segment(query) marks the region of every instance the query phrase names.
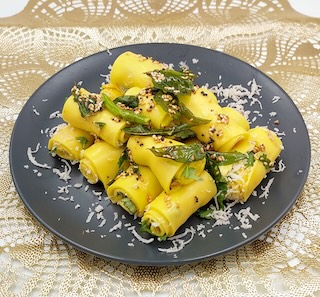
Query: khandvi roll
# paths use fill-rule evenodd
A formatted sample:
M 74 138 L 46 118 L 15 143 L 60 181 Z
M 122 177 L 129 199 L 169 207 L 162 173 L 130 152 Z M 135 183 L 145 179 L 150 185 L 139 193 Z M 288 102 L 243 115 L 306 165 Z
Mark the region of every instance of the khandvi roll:
M 94 184 L 100 180 L 103 184 L 105 189 L 107 189 L 109 182 L 114 179 L 119 169 L 117 161 L 118 161 L 123 151 L 123 148 L 116 148 L 104 141 L 97 141 L 90 147 L 83 151 L 80 162 L 79 166 L 79 170 L 88 181 L 89 183 Z
M 226 151 L 230 151 L 235 145 L 239 141 L 246 137 L 246 130 L 238 124 L 238 117 L 237 120 L 225 113 L 223 108 L 219 106 L 216 98 L 214 94 L 205 88 L 199 88 L 190 94 L 181 96 L 178 98 L 195 116 L 200 118 L 210 120 L 208 123 L 195 126 L 192 129 L 195 133 L 198 139 L 203 142 L 211 145 L 213 150 L 225 152 Z
M 121 173 L 116 179 L 108 188 L 107 193 L 111 201 L 119 205 L 129 213 L 136 216 L 141 217 L 143 214 L 145 207 L 161 193 L 162 187 L 153 173 L 148 167 L 135 165 L 136 166 L 131 165 L 126 171 Z
M 128 51 L 118 56 L 114 62 L 110 74 L 110 80 L 111 82 L 127 89 L 134 87 L 147 88 L 152 87 L 152 79 L 145 73 L 147 72 L 164 68 L 163 64 L 150 58 L 145 57 L 139 54 L 136 54 Z
M 269 171 L 277 157 L 279 156 L 282 149 L 283 148 L 282 143 L 275 133 L 266 128 L 260 127 L 249 129 L 247 138 L 235 146 L 234 150 L 241 153 L 247 153 L 252 155 L 251 161 L 245 160 L 232 164 L 233 165 L 220 166 L 221 173 L 225 178 L 227 182 L 227 188 L 226 199 L 231 200 L 237 200 L 244 202 L 248 199 L 254 190 L 261 182 Z
M 239 126 L 248 131 L 250 129 L 250 125 L 248 121 L 245 117 L 245 116 L 235 109 L 231 107 L 223 107 L 221 112 L 230 118 L 232 118 Z
M 217 192 L 217 189 L 214 181 L 208 172 L 204 171 L 200 174 L 200 179 L 188 185 L 184 185 L 176 191 L 170 194 L 163 192 L 147 206 L 144 214 L 141 220 L 142 222 L 143 229 L 158 237 L 169 237 L 173 236 L 180 226 L 187 221 L 187 219 L 201 207 L 207 204 Z
M 189 94 L 183 95 L 178 96 L 180 101 L 182 102 L 191 110 L 197 115 L 209 116 L 210 117 L 212 112 L 214 112 L 218 107 L 219 109 L 219 104 L 215 94 L 206 88 L 202 87 L 196 87 L 193 92 Z
M 94 140 L 94 136 L 87 132 L 81 129 L 75 128 L 68 124 L 60 127 L 53 135 L 48 142 L 48 149 L 52 154 L 56 154 L 62 158 L 69 160 L 75 161 L 79 161 L 80 157 L 81 151 L 87 148 L 93 144 Z
M 126 121 L 115 116 L 109 111 L 103 108 L 103 104 L 100 95 L 90 93 L 84 89 L 78 89 L 74 87 L 72 90 L 72 94 L 66 101 L 63 106 L 62 115 L 63 120 L 69 123 L 73 126 L 87 131 L 96 135 L 113 146 L 118 147 L 124 144 L 128 137 L 123 130 L 126 125 Z
M 175 186 L 192 183 L 200 174 L 204 169 L 205 163 L 205 159 L 204 159 L 189 163 L 183 163 L 170 159 L 156 156 L 151 150 L 153 148 L 163 148 L 163 147 L 184 145 L 183 143 L 161 136 L 160 137 L 156 136 L 153 137 L 149 136 L 131 136 L 128 141 L 127 146 L 130 151 L 132 159 L 135 163 L 149 167 L 157 178 L 165 192 L 169 193 Z M 192 171 L 192 175 L 188 174 Z
M 113 100 L 118 97 L 124 95 L 124 91 L 117 85 L 113 83 L 107 83 L 109 84 L 104 84 L 102 85 L 100 93 L 104 93 L 105 94 L 112 100 Z
M 142 115 L 149 117 L 152 127 L 158 129 L 168 126 L 172 122 L 172 118 L 170 114 L 166 111 L 157 103 L 155 99 L 156 93 L 151 89 L 142 89 L 137 87 L 133 87 L 128 90 L 125 95 L 133 96 L 137 96 L 139 103 L 139 110 Z M 168 97 L 168 95 L 159 95 L 161 96 Z

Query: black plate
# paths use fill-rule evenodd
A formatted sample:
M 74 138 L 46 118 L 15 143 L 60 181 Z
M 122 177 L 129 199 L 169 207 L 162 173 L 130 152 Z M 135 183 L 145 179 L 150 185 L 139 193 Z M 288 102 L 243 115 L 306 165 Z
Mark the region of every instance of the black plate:
M 240 60 L 219 52 L 194 46 L 177 44 L 138 44 L 118 48 L 92 55 L 69 66 L 59 72 L 43 84 L 32 96 L 25 105 L 16 122 L 12 136 L 10 148 L 10 165 L 14 182 L 21 199 L 34 217 L 45 227 L 64 241 L 83 251 L 105 258 L 133 264 L 146 265 L 163 265 L 180 264 L 208 259 L 228 252 L 244 245 L 264 234 L 287 213 L 301 193 L 307 177 L 310 160 L 310 144 L 305 124 L 297 108 L 285 92 L 273 81 L 261 72 Z M 259 214 L 260 218 L 254 223 L 250 218 L 251 229 L 237 228 L 240 224 L 234 215 L 231 219 L 231 225 L 217 226 L 210 231 L 213 222 L 208 222 L 193 216 L 187 222 L 177 233 L 181 233 L 187 228 L 192 226 L 196 229 L 202 223 L 205 227 L 204 231 L 197 230 L 192 241 L 179 252 L 171 253 L 160 252 L 157 248 L 169 248 L 174 243 L 154 241 L 150 244 L 139 242 L 128 228 L 129 224 L 138 227 L 138 221 L 134 220 L 117 206 L 111 204 L 103 193 L 100 200 L 91 190 L 102 191 L 101 185 L 92 186 L 85 192 L 86 183 L 77 169 L 77 165 L 73 165 L 71 173 L 72 178 L 67 184 L 49 169 L 39 168 L 31 164 L 27 156 L 27 148 L 35 149 L 38 143 L 42 146 L 34 156 L 39 163 L 46 163 L 51 167 L 62 169 L 64 164 L 60 159 L 51 157 L 47 150 L 48 129 L 62 122 L 61 118 L 50 119 L 48 115 L 61 110 L 64 102 L 75 82 L 83 82 L 82 86 L 93 92 L 99 92 L 99 88 L 104 79 L 103 74 L 109 74 L 108 65 L 112 64 L 118 55 L 128 50 L 148 56 L 178 67 L 180 61 L 185 61 L 198 76 L 196 82 L 201 85 L 207 83 L 214 85 L 221 83 L 225 86 L 241 84 L 248 88 L 247 83 L 253 79 L 262 86 L 260 100 L 263 106 L 262 114 L 252 125 L 268 125 L 270 129 L 277 129 L 285 134 L 283 142 L 285 148 L 280 157 L 286 166 L 284 172 L 272 173 L 262 182 L 264 186 L 274 177 L 268 198 L 251 197 L 246 204 L 233 206 L 233 213 L 250 206 L 252 214 Z M 106 221 L 105 226 L 97 227 L 104 222 L 95 215 L 87 222 L 89 208 L 93 209 L 99 204 L 105 208 L 102 213 Z M 82 183 L 83 187 L 79 189 L 72 187 L 68 188 L 69 193 L 57 193 L 58 187 L 77 184 Z M 122 222 L 122 228 L 112 232 L 108 232 L 119 220 L 114 216 L 117 212 Z M 257 103 L 251 106 L 247 104 L 246 109 L 253 110 L 259 109 Z M 59 194 L 66 199 L 73 195 L 73 199 L 65 201 L 59 198 Z M 281 98 L 277 103 L 273 102 L 274 95 Z M 279 124 L 275 125 L 274 120 L 279 120 Z M 256 115 L 252 112 L 251 119 Z M 206 237 L 201 237 L 202 231 Z M 258 188 L 258 195 L 262 192 Z

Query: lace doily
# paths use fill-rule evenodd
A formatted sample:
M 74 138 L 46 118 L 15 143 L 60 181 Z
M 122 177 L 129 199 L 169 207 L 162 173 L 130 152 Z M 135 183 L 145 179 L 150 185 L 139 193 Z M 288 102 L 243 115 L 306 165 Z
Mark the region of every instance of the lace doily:
M 192 0 L 108 1 L 79 0 L 71 1 L 50 0 L 30 1 L 24 11 L 13 17 L 0 19 L 0 126 L 1 130 L 0 155 L 0 296 L 153 296 L 158 294 L 168 296 L 320 296 L 320 242 L 318 233 L 320 222 L 319 176 L 320 172 L 319 158 L 320 108 L 319 92 L 320 78 L 320 21 L 294 12 L 285 0 L 260 0 L 252 1 L 238 0 L 200 1 Z M 62 68 L 78 59 L 105 49 L 123 45 L 143 42 L 177 42 L 197 45 L 219 50 L 240 58 L 263 71 L 279 84 L 291 97 L 301 112 L 309 130 L 312 147 L 312 158 L 309 176 L 303 192 L 292 210 L 270 231 L 258 240 L 226 255 L 205 262 L 173 267 L 140 267 L 108 261 L 82 253 L 67 245 L 47 231 L 29 214 L 16 193 L 10 174 L 8 152 L 10 137 L 17 115 L 32 93 L 48 78 Z

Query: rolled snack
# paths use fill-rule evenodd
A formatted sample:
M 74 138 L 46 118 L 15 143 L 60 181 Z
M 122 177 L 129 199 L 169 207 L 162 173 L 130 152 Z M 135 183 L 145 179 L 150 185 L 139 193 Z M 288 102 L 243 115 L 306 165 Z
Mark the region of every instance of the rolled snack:
M 248 121 L 243 114 L 234 108 L 230 107 L 223 107 L 221 112 L 229 117 L 229 119 L 231 118 L 241 127 L 247 131 L 250 129 L 250 125 Z
M 127 141 L 128 137 L 122 130 L 126 125 L 126 121 L 115 116 L 110 112 L 103 108 L 91 114 L 85 116 L 81 113 L 79 105 L 75 100 L 74 95 L 71 95 L 66 101 L 63 107 L 62 114 L 62 118 L 73 126 L 84 130 L 94 134 L 98 136 L 102 139 L 115 147 L 121 146 Z M 79 91 L 79 95 L 85 100 L 89 95 L 93 95 L 100 96 L 95 94 L 90 93 L 84 89 L 82 87 Z
M 200 179 L 188 185 L 184 185 L 176 191 L 170 194 L 163 192 L 145 208 L 145 212 L 141 220 L 143 225 L 147 225 L 150 232 L 155 236 L 159 237 L 166 236 L 170 237 L 173 236 L 180 226 L 187 221 L 189 217 L 197 211 L 201 207 L 205 205 L 216 195 L 217 191 L 216 185 L 212 177 L 207 171 L 203 171 L 200 176 Z
M 179 99 L 196 117 L 211 120 L 209 123 L 196 126 L 192 128 L 199 140 L 203 142 L 211 145 L 213 150 L 217 151 L 226 152 L 232 150 L 236 143 L 246 137 L 246 130 L 238 124 L 238 122 L 223 111 L 223 108 L 218 105 L 218 102 L 214 94 L 207 89 L 203 88 L 199 88 L 194 92 L 187 95 L 180 96 Z
M 169 193 L 176 186 L 192 183 L 195 179 L 187 176 L 184 171 L 187 169 L 193 168 L 195 176 L 199 176 L 204 169 L 205 163 L 205 159 L 189 163 L 182 163 L 169 159 L 155 156 L 150 149 L 153 148 L 158 148 L 176 145 L 184 145 L 183 143 L 161 136 L 131 136 L 128 141 L 127 146 L 130 150 L 131 156 L 134 162 L 140 165 L 148 166 L 157 178 L 165 192 Z
M 167 126 L 172 122 L 172 118 L 169 113 L 164 110 L 160 105 L 156 103 L 154 99 L 154 95 L 151 89 L 143 89 L 136 87 L 128 89 L 125 95 L 130 95 L 137 96 L 139 100 L 139 105 L 140 113 L 145 116 L 149 117 L 151 122 L 152 127 L 156 129 L 160 129 Z
M 105 94 L 112 100 L 113 100 L 118 97 L 124 95 L 124 91 L 117 85 L 113 83 L 106 83 L 108 84 L 103 84 L 101 87 L 101 89 L 100 93 L 104 93 Z
M 126 171 L 121 173 L 111 185 L 107 188 L 107 193 L 111 201 L 119 205 L 129 213 L 138 217 L 142 217 L 146 206 L 158 196 L 162 192 L 162 187 L 153 173 L 148 167 L 144 166 L 130 166 Z
M 88 132 L 78 128 L 74 127 L 69 124 L 60 126 L 48 141 L 48 149 L 52 154 L 56 154 L 62 158 L 73 161 L 79 161 L 82 150 L 86 149 L 93 144 L 94 140 L 94 136 Z
M 164 68 L 163 64 L 150 58 L 147 58 L 139 54 L 128 51 L 118 56 L 114 62 L 110 74 L 110 81 L 126 89 L 133 87 L 147 88 L 152 87 L 152 80 L 146 73 L 155 70 L 159 70 Z
M 106 142 L 101 140 L 96 142 L 91 146 L 87 149 L 83 151 L 82 156 L 80 162 L 79 169 L 83 175 L 88 181 L 89 183 L 94 184 L 100 180 L 103 184 L 106 190 L 110 181 L 114 179 L 119 169 L 117 161 L 120 157 L 123 151 L 123 148 L 116 148 Z
M 231 200 L 237 200 L 244 203 L 250 196 L 254 190 L 261 182 L 274 164 L 274 162 L 283 148 L 282 142 L 275 133 L 268 129 L 263 127 L 256 127 L 248 130 L 248 137 L 239 143 L 234 148 L 234 150 L 242 153 L 250 153 L 254 154 L 254 163 L 249 166 L 247 160 L 240 161 L 231 165 L 219 166 L 221 174 L 227 179 L 227 188 L 226 199 Z
M 178 96 L 181 101 L 196 115 L 201 115 L 199 114 L 210 116 L 216 109 L 220 107 L 217 99 L 214 93 L 204 87 L 195 87 L 194 91 L 191 94 L 181 95 Z

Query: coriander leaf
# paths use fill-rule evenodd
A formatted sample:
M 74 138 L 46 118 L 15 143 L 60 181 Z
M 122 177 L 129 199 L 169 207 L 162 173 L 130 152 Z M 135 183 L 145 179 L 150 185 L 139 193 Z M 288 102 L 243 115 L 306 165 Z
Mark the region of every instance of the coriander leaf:
M 178 145 L 170 146 L 159 148 L 150 148 L 151 152 L 158 157 L 161 157 L 170 159 L 183 163 L 190 163 L 196 161 L 201 160 L 206 157 L 206 154 L 204 153 L 202 145 L 198 143 L 194 143 L 192 144 Z
M 214 210 L 215 209 L 213 209 L 209 207 L 204 209 L 200 209 L 197 211 L 197 215 L 201 218 L 206 219 L 212 219 L 212 214 Z
M 94 121 L 94 125 L 97 126 L 100 130 L 107 124 L 104 122 Z
M 182 173 L 182 176 L 187 179 L 192 179 L 196 181 L 198 181 L 202 179 L 197 175 L 196 174 L 196 170 L 195 168 L 190 166 L 186 166 L 186 167 Z
M 137 96 L 129 95 L 126 95 L 118 97 L 112 101 L 115 103 L 121 103 L 128 107 L 133 108 L 134 108 L 138 107 L 139 103 Z
M 254 154 L 252 151 L 248 153 L 247 156 L 246 168 L 252 166 L 253 166 L 253 165 L 255 161 Z
M 160 242 L 165 241 L 166 241 L 168 237 L 167 234 L 165 234 L 163 235 L 158 237 L 158 239 Z
M 258 159 L 258 160 L 262 162 L 266 170 L 268 170 L 273 167 L 273 162 L 271 162 L 271 161 L 267 156 L 266 154 L 261 154 Z
M 154 235 L 151 230 L 150 227 L 150 223 L 149 225 L 147 221 L 142 221 L 140 224 L 140 231 L 142 232 L 146 232 L 152 235 Z
M 78 136 L 80 137 L 76 137 L 76 140 L 81 144 L 83 149 L 85 148 L 88 142 L 89 142 L 87 138 L 83 136 Z
M 126 196 L 124 196 L 121 200 L 120 202 L 131 215 L 135 214 L 137 210 L 135 204 Z

